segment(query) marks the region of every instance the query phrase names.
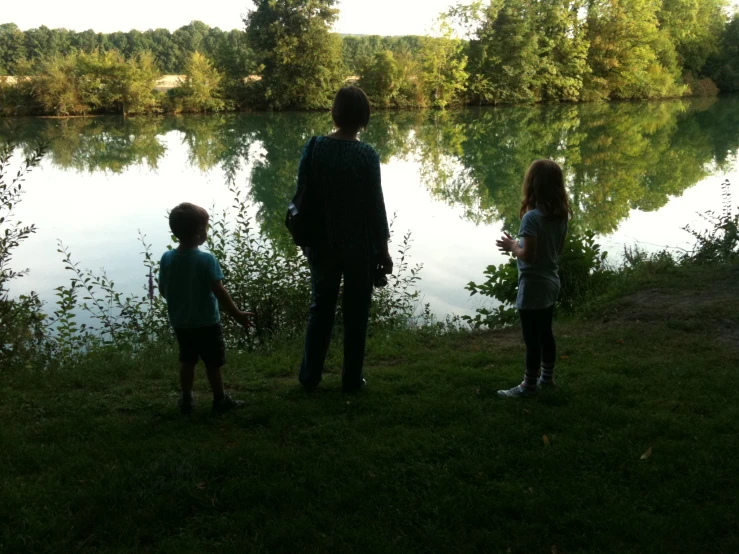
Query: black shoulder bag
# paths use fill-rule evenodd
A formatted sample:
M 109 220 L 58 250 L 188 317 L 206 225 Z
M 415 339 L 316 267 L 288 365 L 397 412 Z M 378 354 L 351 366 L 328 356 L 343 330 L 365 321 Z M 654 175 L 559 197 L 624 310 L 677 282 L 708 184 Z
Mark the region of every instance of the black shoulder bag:
M 314 135 L 308 145 L 306 155 L 307 165 L 305 178 L 299 181 L 297 190 L 292 200 L 288 205 L 285 224 L 297 246 L 304 247 L 315 246 L 322 238 L 324 229 L 323 208 L 319 192 L 314 181 L 314 154 L 316 138 Z

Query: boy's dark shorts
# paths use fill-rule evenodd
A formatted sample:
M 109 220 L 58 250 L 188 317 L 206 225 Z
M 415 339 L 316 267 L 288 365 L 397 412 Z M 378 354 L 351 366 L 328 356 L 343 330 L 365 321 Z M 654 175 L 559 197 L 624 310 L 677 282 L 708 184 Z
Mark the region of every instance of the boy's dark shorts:
M 219 323 L 213 326 L 197 328 L 184 328 L 174 329 L 179 345 L 179 362 L 187 364 L 195 364 L 201 358 L 206 366 L 211 368 L 220 367 L 226 364 L 225 348 L 222 327 Z

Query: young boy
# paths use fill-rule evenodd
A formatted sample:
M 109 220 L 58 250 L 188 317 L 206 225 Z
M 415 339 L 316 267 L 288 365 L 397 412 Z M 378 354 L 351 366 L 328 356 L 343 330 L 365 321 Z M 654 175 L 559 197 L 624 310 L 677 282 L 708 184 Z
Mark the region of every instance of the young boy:
M 218 301 L 235 320 L 245 327 L 250 326 L 250 313 L 239 311 L 222 283 L 223 275 L 216 257 L 197 248 L 206 241 L 209 216 L 205 209 L 189 203 L 182 203 L 172 210 L 169 217 L 170 230 L 179 240 L 178 248 L 168 251 L 161 257 L 159 283 L 161 293 L 167 301 L 169 319 L 177 337 L 179 346 L 180 378 L 182 394 L 179 403 L 180 412 L 186 415 L 192 413 L 194 404 L 192 394 L 196 365 L 199 359 L 203 359 L 213 394 L 213 412 L 225 412 L 244 405 L 244 401 L 236 401 L 225 394 L 221 369 L 226 362 L 225 347 L 220 320 Z

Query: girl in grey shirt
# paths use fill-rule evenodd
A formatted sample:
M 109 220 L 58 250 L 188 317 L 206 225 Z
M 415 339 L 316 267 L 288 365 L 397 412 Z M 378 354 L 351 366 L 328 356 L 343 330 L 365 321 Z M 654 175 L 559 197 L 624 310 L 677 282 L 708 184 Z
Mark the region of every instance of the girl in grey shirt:
M 501 251 L 510 252 L 517 257 L 519 284 L 516 306 L 519 312 L 526 351 L 524 382 L 510 389 L 498 391 L 500 397 L 515 398 L 534 395 L 541 387 L 554 386 L 554 369 L 556 357 L 556 345 L 552 328 L 553 311 L 560 289 L 558 258 L 563 248 L 568 228 L 568 221 L 572 213 L 564 183 L 563 173 L 558 164 L 550 160 L 536 160 L 530 166 L 524 180 L 521 213 L 522 221 L 518 235 L 520 242 L 507 233 L 495 243 Z

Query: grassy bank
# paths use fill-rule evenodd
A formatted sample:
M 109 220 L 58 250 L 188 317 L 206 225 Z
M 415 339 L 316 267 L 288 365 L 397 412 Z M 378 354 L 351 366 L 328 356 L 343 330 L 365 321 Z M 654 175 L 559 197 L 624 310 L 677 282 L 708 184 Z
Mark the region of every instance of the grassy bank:
M 495 390 L 513 385 L 521 376 L 523 352 L 517 330 L 435 336 L 429 332 L 406 332 L 372 337 L 368 346 L 366 392 L 351 397 L 340 393 L 340 348 L 333 347 L 324 384 L 314 395 L 303 394 L 295 384 L 300 344 L 286 345 L 269 354 L 231 356 L 225 379 L 234 396 L 248 401 L 246 409 L 223 417 L 211 416 L 204 374 L 198 374 L 199 406 L 189 419 L 176 412 L 177 374 L 174 352 L 161 350 L 135 361 L 113 352 L 79 360 L 76 366 L 50 374 L 3 372 L 0 389 L 0 552 L 519 552 L 523 553 L 670 552 L 737 552 L 739 502 L 738 405 L 739 268 L 732 266 L 714 269 L 688 267 L 641 275 L 585 312 L 588 317 L 558 323 L 560 388 L 524 403 L 499 399 Z

